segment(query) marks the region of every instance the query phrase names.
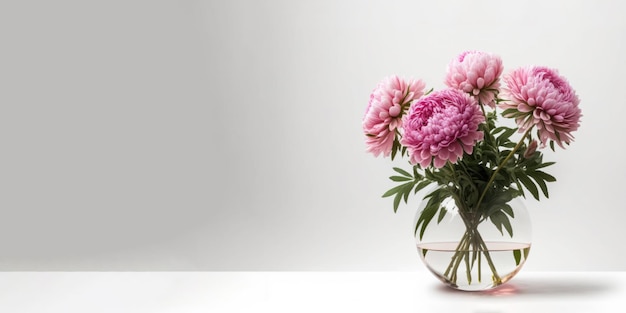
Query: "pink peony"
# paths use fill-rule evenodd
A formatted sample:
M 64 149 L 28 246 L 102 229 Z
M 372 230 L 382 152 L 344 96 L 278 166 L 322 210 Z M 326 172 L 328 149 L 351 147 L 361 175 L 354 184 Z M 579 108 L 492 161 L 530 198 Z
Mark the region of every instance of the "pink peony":
M 564 149 L 564 143 L 569 144 L 573 139 L 572 132 L 578 129 L 581 115 L 581 111 L 579 107 L 579 99 L 573 89 L 564 77 L 560 76 L 556 70 L 543 67 L 524 67 L 514 71 L 504 78 L 506 85 L 503 91 L 507 100 L 498 106 L 504 109 L 503 116 L 514 118 L 519 127 L 520 132 L 524 132 L 536 125 L 539 139 L 544 147 L 549 139 L 555 142 Z
M 402 124 L 402 115 L 412 101 L 421 97 L 424 93 L 425 84 L 420 80 L 412 80 L 407 82 L 396 76 L 390 76 L 381 81 L 371 94 L 362 124 L 366 139 L 367 151 L 373 153 L 376 157 L 382 153 L 386 158 L 391 152 L 397 129 L 401 128 Z
M 450 87 L 461 90 L 472 95 L 483 104 L 495 108 L 495 99 L 498 93 L 500 87 L 499 78 L 502 73 L 503 69 L 502 61 L 500 57 L 489 53 L 477 51 L 468 51 L 459 55 L 459 57 L 451 61 L 448 66 L 445 80 L 445 84 Z
M 411 164 L 419 164 L 423 167 L 429 166 L 432 162 L 437 169 L 443 167 L 447 161 L 455 162 L 461 158 L 464 152 L 471 154 L 476 141 L 483 138 L 483 132 L 478 130 L 478 125 L 484 121 L 484 117 L 475 99 L 460 90 L 452 89 L 447 89 L 434 92 L 420 99 L 411 105 L 408 113 L 404 119 L 404 135 L 400 143 L 408 148 Z

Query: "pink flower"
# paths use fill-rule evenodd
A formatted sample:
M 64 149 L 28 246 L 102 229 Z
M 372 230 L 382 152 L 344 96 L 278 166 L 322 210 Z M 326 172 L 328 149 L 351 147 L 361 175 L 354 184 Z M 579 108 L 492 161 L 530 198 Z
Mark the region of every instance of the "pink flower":
M 543 67 L 524 67 L 514 71 L 504 78 L 506 86 L 503 90 L 507 101 L 498 105 L 505 110 L 502 115 L 516 119 L 520 132 L 524 132 L 536 125 L 540 142 L 545 146 L 549 139 L 555 142 L 564 149 L 564 143 L 569 144 L 573 139 L 572 132 L 578 129 L 581 115 L 581 111 L 579 107 L 579 99 L 573 89 L 564 77 L 560 76 L 556 70 Z
M 478 125 L 484 121 L 484 117 L 475 99 L 460 90 L 452 89 L 446 89 L 441 91 L 436 91 L 420 99 L 411 105 L 408 113 L 404 119 L 404 133 L 401 144 L 407 147 L 412 164 L 419 164 L 423 167 L 428 167 L 432 161 L 437 169 L 443 167 L 447 161 L 455 162 L 461 158 L 464 152 L 471 154 L 476 141 L 483 138 L 483 132 L 478 130 Z
M 498 93 L 500 87 L 499 78 L 502 73 L 503 69 L 502 61 L 500 57 L 489 53 L 477 51 L 468 51 L 463 53 L 449 63 L 445 80 L 445 84 L 450 87 L 461 90 L 475 97 L 482 104 L 495 108 L 495 99 Z
M 424 93 L 425 84 L 420 80 L 412 80 L 408 82 L 396 76 L 389 76 L 379 83 L 372 93 L 362 122 L 363 130 L 366 136 L 367 151 L 373 153 L 376 157 L 382 153 L 386 158 L 391 152 L 396 134 L 396 130 L 402 127 L 402 115 L 412 101 L 421 97 Z

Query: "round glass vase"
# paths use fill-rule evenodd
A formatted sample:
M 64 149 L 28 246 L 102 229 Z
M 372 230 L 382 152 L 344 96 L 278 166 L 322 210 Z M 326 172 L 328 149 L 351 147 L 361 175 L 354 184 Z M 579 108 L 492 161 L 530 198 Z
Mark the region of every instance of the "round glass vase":
M 418 252 L 422 260 L 430 271 L 445 284 L 455 289 L 467 291 L 476 291 L 487 290 L 498 287 L 513 278 L 521 269 L 528 256 L 531 245 L 531 224 L 527 209 L 519 197 L 510 200 L 505 209 L 488 217 L 473 218 L 459 212 L 459 208 L 453 198 L 449 197 L 443 200 L 436 213 L 432 216 L 430 222 L 423 228 L 415 226 L 415 235 Z M 427 198 L 420 205 L 415 221 L 417 226 L 427 204 Z

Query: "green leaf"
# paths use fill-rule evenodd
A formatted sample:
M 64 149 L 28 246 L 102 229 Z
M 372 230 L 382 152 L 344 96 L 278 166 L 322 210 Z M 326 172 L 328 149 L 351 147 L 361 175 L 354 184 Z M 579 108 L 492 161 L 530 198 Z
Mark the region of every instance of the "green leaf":
M 383 198 L 391 196 L 397 193 L 401 189 L 403 185 L 399 185 L 395 187 L 394 187 L 386 192 L 382 195 Z
M 511 206 L 507 204 L 506 204 L 501 207 L 501 209 L 502 211 L 507 214 L 512 218 L 514 218 L 514 212 Z
M 514 176 L 516 187 L 517 185 L 517 189 L 520 191 L 521 195 L 525 198 L 526 197 L 522 187 L 519 181 L 520 180 L 515 179 L 515 178 Z
M 393 170 L 406 177 L 414 178 L 413 177 L 409 172 L 408 172 L 402 169 L 397 167 L 393 167 Z
M 548 198 L 549 198 L 548 189 L 546 184 L 542 177 L 537 177 L 536 172 L 532 176 L 535 181 L 536 181 L 545 197 Z
M 447 212 L 447 210 L 443 208 L 440 208 L 437 222 L 438 224 L 442 221 L 445 216 Z
M 398 211 L 397 210 L 399 206 L 400 202 L 402 198 L 402 193 L 397 193 L 394 199 L 393 203 L 393 207 L 394 213 Z
M 513 148 L 517 145 L 516 144 L 515 142 L 508 141 L 510 142 L 504 143 L 501 145 L 504 147 L 509 148 Z
M 397 138 L 397 134 L 396 137 L 393 142 L 392 145 L 391 156 L 391 160 L 395 160 L 394 159 L 400 147 L 400 144 Z
M 440 207 L 441 202 L 440 197 L 441 189 L 439 189 L 424 197 L 429 199 L 425 207 L 421 212 L 415 227 L 415 233 L 416 235 L 419 229 L 419 233 L 420 232 L 419 236 L 420 240 L 422 239 L 426 228 Z
M 523 174 L 516 176 L 519 180 L 533 196 L 535 199 L 539 200 L 539 193 L 537 188 L 534 183 L 530 180 L 526 174 L 522 173 Z
M 519 265 L 521 260 L 521 252 L 518 248 L 518 250 L 513 250 L 513 254 L 515 261 L 516 265 Z
M 491 191 L 487 193 L 486 200 L 480 205 L 482 206 L 478 209 L 482 212 L 487 216 L 491 216 L 495 212 L 504 210 L 508 210 L 512 214 L 512 210 L 507 203 L 520 194 L 515 188 L 510 188 L 506 190 Z
M 436 206 L 429 206 L 424 209 L 420 215 L 418 222 L 416 225 L 415 233 L 417 233 L 419 227 L 419 236 L 420 240 L 422 239 L 426 228 L 434 216 L 438 209 L 438 206 L 434 205 Z M 420 227 L 421 224 L 421 229 Z
M 429 181 L 423 181 L 419 183 L 415 186 L 414 194 L 418 192 L 427 186 L 428 186 L 432 183 Z
M 542 168 L 553 165 L 557 162 L 549 162 L 541 163 L 541 160 L 539 160 L 539 164 L 533 168 L 536 169 Z
M 501 143 L 509 139 L 510 136 L 515 133 L 516 129 L 512 128 L 504 128 L 506 129 L 502 134 L 497 137 L 497 141 Z
M 513 232 L 512 227 L 508 218 L 502 211 L 497 211 L 492 214 L 489 217 L 492 222 L 501 233 L 503 236 L 504 234 L 502 228 L 504 227 L 511 237 L 513 236 Z
M 402 192 L 404 195 L 404 202 L 407 203 L 408 203 L 408 197 L 414 185 L 414 182 L 410 182 L 410 183 L 405 184 L 405 188 L 403 188 Z
M 496 134 L 505 130 L 509 128 L 505 126 L 499 126 L 501 127 L 497 127 L 493 129 L 492 129 L 491 133 L 495 135 Z
M 515 116 L 523 114 L 516 109 L 506 109 L 501 113 L 502 115 L 503 116 L 508 118 L 515 117 Z
M 404 199 L 405 204 L 406 203 L 408 202 L 408 196 L 413 187 L 414 183 L 415 182 L 411 181 L 404 184 L 398 186 L 395 188 L 398 188 L 396 193 L 395 196 L 393 204 L 394 212 L 397 212 L 397 210 L 399 206 L 401 200 Z
M 382 198 L 389 197 L 395 194 L 393 205 L 394 212 L 397 212 L 401 199 L 402 200 L 403 198 L 406 204 L 408 201 L 408 196 L 414 185 L 416 182 L 411 180 L 403 184 L 394 187 L 383 194 Z
M 509 233 L 510 237 L 513 237 L 513 231 L 512 226 L 508 217 L 505 217 L 507 216 L 503 214 L 504 218 L 503 223 L 502 223 L 504 227 L 507 231 Z
M 412 177 L 396 176 L 390 176 L 389 179 L 396 182 L 409 181 L 414 179 Z
M 413 177 L 417 179 L 419 178 L 420 180 L 424 177 L 418 173 L 418 167 L 419 166 L 415 165 L 413 167 Z
M 557 179 L 553 176 L 542 171 L 534 171 L 534 173 L 535 173 L 544 180 L 548 182 L 555 182 L 556 180 Z M 552 163 L 554 163 L 553 161 Z

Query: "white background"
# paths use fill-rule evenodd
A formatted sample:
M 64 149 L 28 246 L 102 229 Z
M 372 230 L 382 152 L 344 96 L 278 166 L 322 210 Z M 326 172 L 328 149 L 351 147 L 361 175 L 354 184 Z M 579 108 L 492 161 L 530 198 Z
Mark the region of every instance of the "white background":
M 556 67 L 578 91 L 584 116 L 575 141 L 566 151 L 546 152 L 546 159 L 558 162 L 550 171 L 559 181 L 550 185 L 550 200 L 526 202 L 534 225 L 533 248 L 525 268 L 532 270 L 626 270 L 623 254 L 625 210 L 623 202 L 625 169 L 623 75 L 626 71 L 626 22 L 620 1 L 271 1 L 1 1 L 0 6 L 0 270 L 424 270 L 415 250 L 412 233 L 417 198 L 394 215 L 391 200 L 379 196 L 393 185 L 387 178 L 391 173 L 391 161 L 366 154 L 360 123 L 371 91 L 382 78 L 391 74 L 424 79 L 428 87 L 442 88 L 446 64 L 463 50 L 483 50 L 501 55 L 506 71 L 532 64 Z

